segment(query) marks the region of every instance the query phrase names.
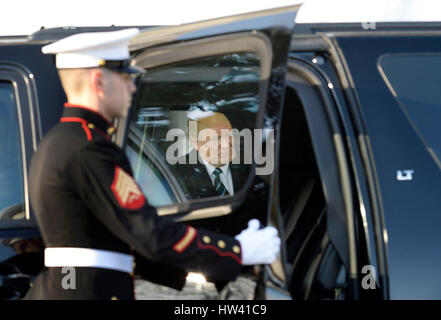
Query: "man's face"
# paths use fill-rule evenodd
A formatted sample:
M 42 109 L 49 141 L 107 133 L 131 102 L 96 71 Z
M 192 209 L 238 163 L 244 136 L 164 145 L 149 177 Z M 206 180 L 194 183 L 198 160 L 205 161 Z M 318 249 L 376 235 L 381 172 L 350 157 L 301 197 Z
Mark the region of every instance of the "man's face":
M 197 145 L 196 147 L 201 157 L 206 161 L 215 167 L 219 167 L 229 163 L 235 158 L 234 149 L 234 139 L 232 135 L 232 129 L 231 124 L 224 122 L 220 122 L 216 124 L 214 124 L 209 128 L 199 131 Z
M 136 87 L 134 84 L 134 79 L 130 75 L 106 70 L 104 74 L 105 78 L 106 78 L 104 112 L 111 118 L 121 118 L 126 116 L 131 105 L 132 99 L 132 94 L 136 91 Z

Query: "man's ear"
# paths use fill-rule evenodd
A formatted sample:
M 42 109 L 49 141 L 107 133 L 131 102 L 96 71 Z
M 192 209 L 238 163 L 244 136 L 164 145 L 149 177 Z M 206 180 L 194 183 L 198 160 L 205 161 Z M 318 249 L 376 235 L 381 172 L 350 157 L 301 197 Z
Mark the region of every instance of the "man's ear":
M 103 70 L 99 69 L 92 69 L 90 72 L 89 78 L 90 86 L 94 92 L 96 92 L 99 96 L 103 96 L 104 94 L 105 80 L 106 82 L 105 76 Z

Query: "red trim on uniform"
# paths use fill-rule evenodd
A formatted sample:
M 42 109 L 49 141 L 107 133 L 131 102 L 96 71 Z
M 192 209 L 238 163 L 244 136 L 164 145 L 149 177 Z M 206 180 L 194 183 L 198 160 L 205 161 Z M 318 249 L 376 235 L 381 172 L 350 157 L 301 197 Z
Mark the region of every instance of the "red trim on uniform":
M 87 121 L 81 118 L 75 117 L 64 117 L 60 119 L 60 122 L 80 122 L 82 125 L 82 127 L 86 134 L 89 141 L 92 140 L 92 135 L 90 130 L 87 126 Z
M 171 248 L 178 253 L 181 253 L 187 249 L 188 247 L 193 241 L 197 234 L 197 230 L 192 227 L 188 226 L 186 232 L 182 238 L 178 241 L 175 244 L 175 245 Z
M 218 255 L 226 257 L 230 257 L 237 261 L 240 264 L 242 264 L 241 258 L 240 258 L 236 255 L 230 252 L 223 252 L 221 251 L 216 247 L 212 245 L 202 245 L 199 239 L 197 239 L 197 243 L 200 249 L 209 249 L 215 251 Z
M 110 127 L 114 127 L 113 124 L 103 117 L 103 115 L 96 111 L 84 106 L 72 104 L 66 102 L 64 105 L 64 107 L 68 107 L 66 108 L 73 107 L 83 109 L 88 111 L 94 113 L 99 116 L 104 120 L 105 120 Z

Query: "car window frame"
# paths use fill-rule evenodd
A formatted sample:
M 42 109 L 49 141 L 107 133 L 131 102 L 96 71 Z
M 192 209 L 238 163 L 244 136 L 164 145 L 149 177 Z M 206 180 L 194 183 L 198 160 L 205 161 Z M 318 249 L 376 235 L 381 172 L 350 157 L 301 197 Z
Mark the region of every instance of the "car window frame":
M 30 163 L 33 152 L 36 150 L 37 142 L 37 130 L 34 121 L 36 119 L 35 114 L 36 103 L 35 94 L 35 88 L 33 80 L 33 74 L 23 66 L 4 62 L 0 62 L 0 81 L 8 82 L 13 86 L 15 103 L 16 107 L 19 130 L 20 151 L 22 160 L 21 165 L 23 184 L 23 195 L 25 211 L 25 219 L 9 220 L 0 221 L 0 231 L 5 230 L 19 228 L 33 228 L 37 226 L 32 214 L 30 205 L 28 179 L 27 169 Z
M 328 83 L 321 72 L 301 59 L 291 58 L 288 64 L 287 86 L 295 90 L 304 105 L 316 105 L 324 111 L 315 113 L 308 108 L 304 108 L 309 132 L 324 194 L 326 207 L 327 232 L 344 265 L 349 277 L 348 283 L 351 287 L 351 294 L 356 298 L 359 292 L 358 256 L 359 252 L 357 244 L 358 240 L 355 215 L 358 214 L 355 193 L 356 187 L 353 180 L 353 172 L 350 162 L 351 155 L 343 136 L 344 130 L 339 122 L 340 116 L 336 110 L 336 105 L 329 90 Z M 338 235 L 338 225 L 333 224 L 332 220 L 345 222 L 339 226 L 345 229 L 346 234 Z M 306 83 L 309 85 L 302 88 L 301 83 Z M 292 80 L 300 81 L 298 84 Z M 313 100 L 322 102 L 318 104 Z M 333 171 L 334 175 L 328 174 Z M 341 212 L 340 218 L 338 212 Z
M 135 64 L 147 69 L 190 60 L 224 54 L 246 52 L 256 53 L 260 59 L 259 109 L 256 115 L 256 126 L 252 129 L 262 129 L 267 102 L 267 94 L 272 70 L 273 54 L 273 46 L 270 39 L 264 33 L 256 31 L 250 31 L 192 40 L 187 42 L 167 44 L 160 46 L 137 51 L 133 59 Z M 233 211 L 233 207 L 240 204 L 246 197 L 255 175 L 256 164 L 253 157 L 253 161 L 250 174 L 243 188 L 232 196 L 224 197 L 212 197 L 192 200 L 167 206 L 157 207 L 159 215 L 175 215 L 181 221 L 206 218 L 228 214 Z M 134 113 L 132 107 L 127 117 L 118 123 L 118 131 L 124 134 L 116 138 L 116 143 L 125 149 L 128 131 L 128 121 Z M 189 210 L 193 211 L 187 214 Z

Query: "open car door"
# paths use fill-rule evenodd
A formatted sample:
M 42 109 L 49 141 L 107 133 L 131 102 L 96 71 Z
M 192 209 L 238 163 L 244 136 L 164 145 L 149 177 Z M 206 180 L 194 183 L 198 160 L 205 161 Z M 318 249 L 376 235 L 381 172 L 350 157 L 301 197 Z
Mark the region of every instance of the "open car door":
M 275 178 L 276 144 L 284 92 L 288 52 L 298 5 L 172 27 L 164 27 L 143 30 L 129 45 L 136 64 L 147 71 L 139 80 L 137 90 L 130 113 L 126 119 L 118 124 L 117 143 L 124 148 L 131 162 L 135 177 L 149 202 L 157 208 L 160 215 L 166 215 L 182 222 L 233 235 L 238 234 L 252 217 L 259 219 L 263 225 L 277 224 L 271 217 L 271 200 Z M 215 179 L 208 172 L 208 168 L 214 163 L 221 164 L 225 171 L 224 186 L 220 192 Z M 268 279 L 263 267 L 255 266 L 250 273 L 256 275 L 258 279 Z M 259 281 L 256 293 L 259 298 L 272 298 L 265 295 L 265 281 Z M 218 132 L 228 128 L 226 135 L 221 131 L 219 139 L 204 135 L 201 128 Z M 200 120 L 213 115 L 217 121 L 202 124 Z

